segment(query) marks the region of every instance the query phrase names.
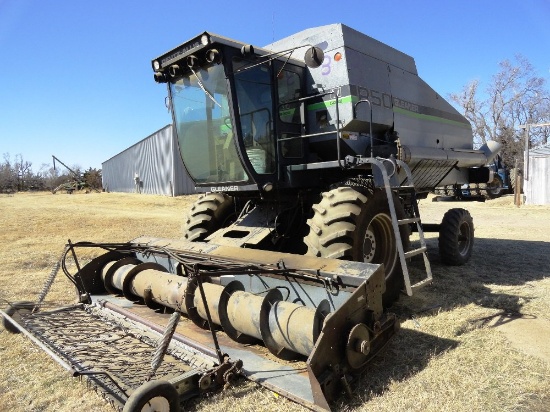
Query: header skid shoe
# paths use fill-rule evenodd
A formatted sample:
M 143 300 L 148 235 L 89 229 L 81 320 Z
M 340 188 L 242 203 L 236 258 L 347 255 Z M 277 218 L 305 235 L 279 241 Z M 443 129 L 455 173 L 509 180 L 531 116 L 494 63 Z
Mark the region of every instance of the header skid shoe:
M 71 346 L 71 336 L 94 335 L 95 345 L 105 336 L 119 332 L 94 333 L 90 330 L 76 331 L 80 322 L 50 322 L 60 311 L 25 311 L 15 318 L 3 312 L 4 321 L 22 331 L 61 364 L 78 375 L 92 376 L 97 386 L 120 405 L 127 404 L 125 409 L 142 401 L 142 397 L 166 389 L 168 402 L 173 402 L 174 392 L 168 386 L 173 385 L 181 400 L 229 383 L 238 373 L 313 410 L 330 410 L 329 402 L 344 389 L 349 390 L 349 377 L 360 372 L 399 328 L 394 315 L 382 312 L 382 296 L 385 286 L 383 266 L 180 240 L 142 237 L 123 244 L 75 243 L 69 248 L 76 253 L 81 248 L 100 248 L 107 251 L 83 266 L 74 276 L 67 272 L 64 260 L 62 267 L 75 284 L 81 303 L 60 312 L 74 310 L 83 311 L 115 328 L 121 322 L 130 322 L 133 326 L 123 325 L 124 332 L 136 328 L 135 336 L 157 336 L 148 340 L 154 351 L 136 351 L 154 358 L 143 366 L 142 378 L 126 379 L 117 367 L 110 371 L 108 361 L 97 366 L 80 350 L 77 359 L 62 348 Z M 97 383 L 98 374 L 104 374 L 109 382 Z M 105 346 L 118 345 L 114 339 L 106 339 Z M 159 379 L 158 385 L 143 383 Z M 86 365 L 85 371 L 77 365 Z

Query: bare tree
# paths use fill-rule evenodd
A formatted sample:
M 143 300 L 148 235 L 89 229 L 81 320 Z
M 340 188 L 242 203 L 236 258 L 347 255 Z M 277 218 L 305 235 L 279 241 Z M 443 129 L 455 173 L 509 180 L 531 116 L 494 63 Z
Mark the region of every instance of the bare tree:
M 11 191 L 15 191 L 16 181 L 16 176 L 13 169 L 11 161 L 10 154 L 5 152 L 3 155 L 4 161 L 0 165 L 0 192 Z
M 537 76 L 533 67 L 527 59 L 521 56 L 516 56 L 515 61 L 505 60 L 499 64 L 500 70 L 493 77 L 485 93 L 480 92 L 480 84 L 478 80 L 471 81 L 458 93 L 450 95 L 451 100 L 460 106 L 466 118 L 471 122 L 474 134 L 475 143 L 480 145 L 490 140 L 497 141 L 503 145 L 502 154 L 505 164 L 513 165 L 515 159 L 522 159 L 523 153 L 523 131 L 518 127 L 523 124 L 548 122 L 550 118 L 550 94 L 546 86 L 544 78 Z M 548 142 L 549 129 L 532 130 L 531 137 L 531 145 L 544 144 Z
M 94 190 L 101 191 L 101 170 L 94 169 L 90 168 L 84 172 L 82 167 L 78 165 L 72 166 L 72 169 L 67 169 L 62 171 L 53 167 L 49 164 L 43 163 L 37 173 L 33 172 L 31 162 L 24 160 L 23 154 L 17 154 L 13 162 L 9 153 L 3 153 L 3 162 L 0 162 L 0 192 L 12 192 L 31 190 L 48 190 L 52 191 L 56 188 L 66 184 L 76 189 L 80 189 L 84 187 L 89 187 Z
M 43 163 L 40 169 L 39 173 L 43 180 L 45 190 L 50 190 L 50 191 L 67 179 L 63 176 L 61 179 L 61 174 L 59 170 L 54 168 L 51 164 Z
M 17 178 L 17 190 L 19 191 L 27 189 L 31 180 L 33 180 L 32 163 L 28 161 L 25 161 L 22 154 L 17 154 L 15 158 L 15 162 L 14 167 Z

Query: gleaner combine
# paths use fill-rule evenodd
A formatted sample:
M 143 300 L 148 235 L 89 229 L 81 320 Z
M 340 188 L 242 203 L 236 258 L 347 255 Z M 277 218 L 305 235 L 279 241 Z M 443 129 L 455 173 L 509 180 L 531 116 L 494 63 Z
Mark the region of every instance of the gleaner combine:
M 329 410 L 331 399 L 350 389 L 350 377 L 361 372 L 398 329 L 397 319 L 386 310 L 403 290 L 409 296 L 415 288 L 430 283 L 432 277 L 422 230 L 438 231 L 441 260 L 454 265 L 464 264 L 471 256 L 474 230 L 471 216 L 465 209 L 450 209 L 439 224 L 421 224 L 417 201 L 434 188 L 452 184 L 486 182 L 492 179 L 486 165 L 498 151 L 495 146 L 473 150 L 470 124 L 418 76 L 413 58 L 345 26 L 338 24 L 303 31 L 260 49 L 206 31 L 152 61 L 155 81 L 166 85 L 183 162 L 201 195 L 185 218 L 183 238 L 178 240 L 141 237 L 124 244 L 69 243 L 59 263 L 79 294 L 77 304 L 52 310 L 43 303 L 60 266 L 55 266 L 36 301 L 13 303 L 3 314 L 6 329 L 24 333 L 75 376 L 84 375 L 123 411 L 178 410 L 182 401 L 231 382 L 240 374 L 314 410 Z M 415 255 L 423 255 L 425 270 L 421 279 L 410 275 L 407 263 Z M 99 248 L 106 251 L 83 266 L 76 257 L 81 248 Z M 410 246 L 410 231 L 418 231 L 419 245 Z M 74 261 L 74 274 L 68 270 L 67 257 Z

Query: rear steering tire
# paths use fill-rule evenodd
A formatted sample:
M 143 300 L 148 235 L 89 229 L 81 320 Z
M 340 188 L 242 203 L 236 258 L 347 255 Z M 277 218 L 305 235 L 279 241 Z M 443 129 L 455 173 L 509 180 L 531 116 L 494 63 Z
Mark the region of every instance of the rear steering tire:
M 474 241 L 474 229 L 473 220 L 470 214 L 467 210 L 460 208 L 455 208 L 447 211 L 444 216 L 440 226 L 439 237 L 439 252 L 442 262 L 448 265 L 458 266 L 465 264 L 470 258 L 472 253 Z
M 185 217 L 182 229 L 184 238 L 190 241 L 201 241 L 219 229 L 227 226 L 234 221 L 236 217 L 234 198 L 222 193 L 211 193 L 202 196 L 195 202 L 188 213 Z
M 397 250 L 397 242 L 393 230 L 387 197 L 385 191 L 377 190 L 373 193 L 363 194 L 351 187 L 340 187 L 322 194 L 321 202 L 313 206 L 314 216 L 307 222 L 310 228 L 310 233 L 303 239 L 308 248 L 307 254 L 320 257 L 384 264 L 386 275 L 386 290 L 383 296 L 383 306 L 388 307 L 398 298 L 404 283 L 401 267 Z M 409 248 L 409 226 L 400 226 L 400 232 L 404 250 Z M 398 219 L 405 219 L 405 212 L 399 199 L 395 194 L 393 198 Z

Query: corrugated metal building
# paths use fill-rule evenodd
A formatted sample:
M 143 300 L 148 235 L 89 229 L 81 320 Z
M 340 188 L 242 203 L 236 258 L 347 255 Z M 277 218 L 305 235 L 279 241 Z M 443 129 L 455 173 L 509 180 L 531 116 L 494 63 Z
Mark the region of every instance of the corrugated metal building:
M 525 203 L 539 205 L 550 204 L 550 144 L 549 144 L 529 150 L 529 163 L 527 179 L 524 179 L 524 187 Z
M 171 125 L 168 125 L 106 161 L 102 163 L 102 172 L 103 188 L 110 192 L 137 192 L 149 194 L 157 194 L 175 196 L 194 193 L 194 184 L 184 168 L 178 148 L 176 138 Z

